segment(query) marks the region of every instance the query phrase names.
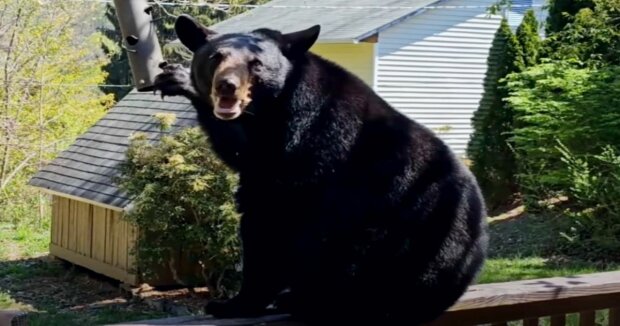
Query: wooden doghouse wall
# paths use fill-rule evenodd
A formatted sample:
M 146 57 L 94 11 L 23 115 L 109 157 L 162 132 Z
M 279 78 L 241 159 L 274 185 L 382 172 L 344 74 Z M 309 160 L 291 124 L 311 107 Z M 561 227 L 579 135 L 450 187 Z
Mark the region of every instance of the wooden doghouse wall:
M 134 258 L 131 252 L 137 238 L 136 228 L 122 219 L 122 212 L 117 211 L 74 199 L 53 195 L 50 253 L 55 256 L 107 276 L 129 284 L 137 284 L 138 280 L 134 271 Z

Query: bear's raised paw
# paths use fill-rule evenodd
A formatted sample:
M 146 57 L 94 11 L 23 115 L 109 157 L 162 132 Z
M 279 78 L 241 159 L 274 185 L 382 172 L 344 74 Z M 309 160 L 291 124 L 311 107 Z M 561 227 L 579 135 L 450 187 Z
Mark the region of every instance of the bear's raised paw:
M 153 87 L 155 94 L 159 89 L 162 99 L 166 96 L 184 96 L 190 99 L 195 96 L 196 93 L 191 82 L 190 70 L 180 64 L 167 64 L 160 68 L 164 71 L 156 76 Z

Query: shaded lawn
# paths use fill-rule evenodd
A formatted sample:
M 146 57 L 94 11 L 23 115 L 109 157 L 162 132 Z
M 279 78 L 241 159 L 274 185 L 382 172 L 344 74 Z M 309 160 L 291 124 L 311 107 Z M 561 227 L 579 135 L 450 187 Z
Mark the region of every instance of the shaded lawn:
M 31 312 L 27 325 L 35 326 L 39 325 L 60 326 L 83 325 L 97 325 L 169 316 L 153 309 L 143 303 L 126 300 L 116 284 L 110 280 L 99 277 L 80 269 L 47 257 L 49 241 L 49 222 L 44 222 L 40 226 L 29 224 L 15 226 L 11 224 L 0 224 L 0 310 L 11 309 Z
M 554 228 L 558 221 L 553 218 L 526 215 L 512 220 L 490 222 L 490 240 L 489 257 L 478 280 L 479 283 L 489 283 L 573 275 L 615 270 L 620 270 L 620 264 L 597 261 L 591 261 L 584 258 L 563 256 L 553 253 L 561 240 L 558 229 Z

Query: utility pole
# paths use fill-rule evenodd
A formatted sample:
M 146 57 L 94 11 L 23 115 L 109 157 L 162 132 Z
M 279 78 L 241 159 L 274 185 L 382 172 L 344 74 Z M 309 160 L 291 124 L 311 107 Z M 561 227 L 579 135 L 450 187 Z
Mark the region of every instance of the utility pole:
M 114 3 L 122 34 L 123 40 L 123 47 L 127 52 L 135 86 L 140 91 L 148 91 L 152 89 L 155 76 L 161 72 L 159 65 L 163 60 L 160 46 L 157 37 L 152 15 L 152 9 L 146 0 L 114 0 Z

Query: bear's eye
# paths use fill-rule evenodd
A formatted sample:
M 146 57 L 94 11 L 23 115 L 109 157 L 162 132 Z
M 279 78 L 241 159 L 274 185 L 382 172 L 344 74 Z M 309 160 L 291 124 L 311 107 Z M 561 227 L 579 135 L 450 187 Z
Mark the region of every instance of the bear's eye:
M 249 64 L 248 64 L 251 71 L 256 71 L 260 70 L 263 64 L 262 63 L 259 59 L 254 59 L 250 61 Z
M 218 61 L 219 61 L 223 58 L 223 54 L 220 52 L 214 52 L 209 56 L 209 60 Z

